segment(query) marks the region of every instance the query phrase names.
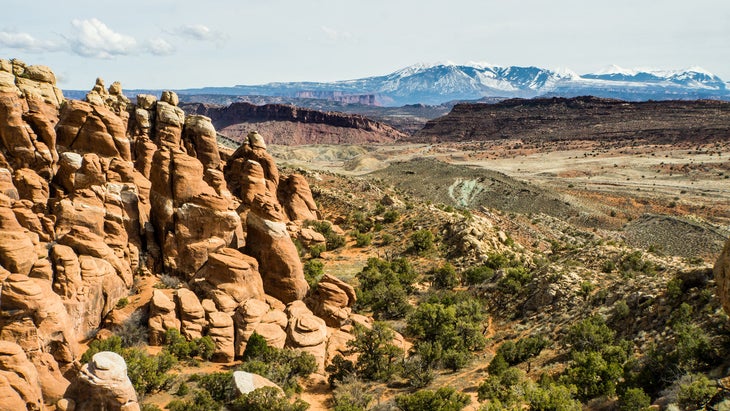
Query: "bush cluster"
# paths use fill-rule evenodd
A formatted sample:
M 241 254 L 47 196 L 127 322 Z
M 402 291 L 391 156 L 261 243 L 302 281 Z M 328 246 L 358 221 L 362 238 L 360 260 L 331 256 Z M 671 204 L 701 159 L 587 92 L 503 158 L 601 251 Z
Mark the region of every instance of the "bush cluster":
M 409 293 L 413 292 L 413 285 L 418 275 L 405 257 L 389 261 L 371 257 L 361 272 L 356 275 L 360 285 L 358 292 L 357 307 L 361 309 L 370 309 L 375 317 L 387 319 L 403 318 L 412 308 L 407 299 Z

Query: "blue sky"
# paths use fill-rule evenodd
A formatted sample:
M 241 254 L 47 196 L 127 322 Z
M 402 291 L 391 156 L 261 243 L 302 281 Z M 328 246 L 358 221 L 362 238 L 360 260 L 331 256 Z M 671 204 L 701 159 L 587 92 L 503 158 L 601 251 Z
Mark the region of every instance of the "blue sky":
M 30 64 L 44 64 L 56 71 L 62 89 L 90 89 L 99 75 L 109 83 L 118 79 L 125 88 L 179 88 L 263 83 L 277 81 L 336 81 L 385 74 L 412 64 L 445 61 L 460 63 L 474 61 L 502 65 L 532 65 L 549 68 L 568 68 L 581 74 L 599 70 L 607 65 L 675 69 L 698 65 L 730 82 L 730 0 L 620 0 L 606 1 L 578 0 L 315 0 L 303 1 L 271 0 L 191 1 L 185 0 L 107 1 L 103 0 L 33 1 L 3 0 L 0 16 L 0 58 L 19 58 Z

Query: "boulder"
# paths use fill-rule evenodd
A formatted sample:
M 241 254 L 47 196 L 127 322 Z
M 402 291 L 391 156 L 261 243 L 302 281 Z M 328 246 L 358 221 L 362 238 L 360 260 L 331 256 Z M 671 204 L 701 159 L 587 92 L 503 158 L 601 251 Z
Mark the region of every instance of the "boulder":
M 271 213 L 266 213 L 260 208 L 255 208 L 247 215 L 247 230 L 246 253 L 259 260 L 259 268 L 266 293 L 286 303 L 303 299 L 309 288 L 304 276 L 302 265 L 295 245 L 289 236 L 285 223 L 271 220 Z M 265 217 L 260 216 L 263 213 Z
M 212 123 L 210 118 L 200 115 L 193 115 L 185 117 L 185 122 L 183 136 L 188 153 L 198 159 L 206 168 L 219 169 L 222 165 L 217 143 L 216 131 Z
M 258 271 L 258 264 L 255 259 L 230 248 L 223 248 L 209 254 L 206 262 L 196 274 L 191 283 L 192 286 L 216 301 L 221 299 L 216 294 L 223 293 L 232 298 L 237 304 L 229 310 L 219 307 L 219 309 L 232 313 L 239 304 L 251 299 L 263 299 L 265 294 L 261 277 Z
M 127 375 L 127 365 L 121 356 L 112 352 L 104 351 L 94 355 L 89 363 L 83 365 L 79 373 L 77 386 L 73 389 L 74 395 L 72 399 L 75 403 L 75 411 L 94 411 L 98 410 L 121 411 L 139 411 L 140 407 L 137 401 L 137 396 L 133 386 Z
M 714 276 L 718 289 L 717 293 L 719 298 L 726 313 L 730 314 L 730 239 L 728 239 L 725 244 L 724 248 L 714 266 L 713 271 Z
M 176 291 L 175 296 L 178 313 L 181 323 L 181 333 L 186 339 L 191 340 L 201 338 L 204 329 L 207 324 L 205 316 L 205 311 L 196 295 L 192 291 L 182 288 Z
M 315 220 L 319 219 L 317 206 L 312 196 L 311 190 L 307 181 L 304 177 L 298 174 L 293 174 L 281 179 L 279 186 L 277 196 L 289 219 L 293 221 Z
M 288 322 L 286 314 L 284 312 L 274 309 L 265 301 L 254 299 L 249 299 L 238 307 L 233 317 L 235 328 L 235 350 L 236 356 L 241 356 L 245 350 L 246 344 L 251 335 L 255 332 L 264 337 L 268 345 L 277 348 L 283 348 L 286 342 L 286 334 L 285 329 Z
M 235 352 L 234 349 L 234 325 L 233 320 L 230 315 L 222 312 L 213 312 L 208 314 L 208 330 L 207 335 L 211 337 L 215 344 L 215 351 L 211 359 L 214 361 L 226 363 L 233 361 Z
M 287 314 L 289 318 L 287 329 L 287 346 L 312 354 L 316 358 L 320 371 L 324 370 L 326 351 L 326 345 L 328 330 L 324 320 L 316 316 L 306 307 L 302 301 L 294 301 L 287 306 Z
M 37 371 L 33 363 L 29 360 L 21 347 L 11 341 L 0 341 L 0 411 L 35 410 L 44 410 L 42 392 Z
M 38 206 L 34 208 L 41 211 L 45 210 L 49 195 L 49 187 L 48 182 L 37 174 L 33 169 L 27 168 L 23 168 L 15 171 L 13 178 L 13 182 L 18 191 L 19 198 L 31 201 L 33 205 Z
M 181 140 L 185 117 L 183 110 L 176 106 L 176 104 L 171 104 L 170 101 L 174 102 L 178 99 L 165 98 L 167 92 L 163 92 L 163 96 L 161 101 L 157 102 L 156 107 L 155 120 L 155 134 L 157 139 L 156 143 L 162 147 L 166 147 L 172 149 L 182 149 Z
M 153 346 L 158 346 L 163 344 L 165 340 L 165 335 L 168 329 L 173 328 L 180 331 L 181 323 L 176 315 L 175 304 L 162 290 L 156 289 L 153 292 L 149 305 L 149 317 L 148 326 L 149 328 L 148 343 Z
M 241 371 L 234 371 L 233 375 L 234 383 L 236 390 L 240 395 L 247 394 L 259 388 L 268 387 L 277 388 L 283 395 L 283 389 L 268 379 L 257 374 Z
M 12 274 L 4 280 L 0 297 L 0 308 L 5 313 L 0 319 L 0 340 L 15 342 L 27 352 L 42 352 L 51 354 L 59 362 L 69 364 L 76 360 L 78 351 L 76 341 L 76 335 L 73 331 L 71 321 L 60 297 L 52 291 L 50 282 L 20 274 Z
M 314 314 L 323 319 L 331 327 L 340 327 L 349 322 L 349 317 L 351 313 L 351 308 L 354 304 L 356 300 L 356 295 L 353 287 L 341 280 L 329 274 L 325 274 L 318 283 L 317 287 L 306 299 L 307 306 L 311 309 Z

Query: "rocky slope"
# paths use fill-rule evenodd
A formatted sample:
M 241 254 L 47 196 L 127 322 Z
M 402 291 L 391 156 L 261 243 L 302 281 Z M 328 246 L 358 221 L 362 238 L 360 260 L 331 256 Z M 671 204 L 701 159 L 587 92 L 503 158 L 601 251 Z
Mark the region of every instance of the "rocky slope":
M 362 116 L 333 112 L 325 112 L 288 105 L 270 104 L 259 106 L 248 103 L 238 102 L 225 107 L 221 107 L 204 104 L 187 104 L 182 106 L 186 112 L 208 116 L 220 133 L 234 139 L 241 140 L 252 130 L 256 130 L 267 135 L 269 143 L 287 145 L 318 144 L 330 144 L 386 143 L 397 141 L 405 137 L 403 133 L 385 124 L 374 121 Z
M 519 139 L 530 141 L 590 140 L 643 140 L 649 143 L 671 143 L 679 141 L 709 141 L 726 138 L 730 129 L 730 103 L 719 101 L 663 101 L 629 102 L 588 97 L 536 99 L 529 100 L 515 99 L 493 104 L 457 104 L 447 116 L 429 121 L 422 130 L 414 134 L 411 140 L 420 142 Z
M 133 410 L 139 407 L 119 356 L 99 353 L 87 364 L 79 364 L 85 341 L 104 327 L 115 327 L 127 320 L 116 303 L 139 291 L 147 276 L 165 274 L 182 279 L 183 288 L 154 290 L 139 305 L 149 328 L 149 344 L 160 345 L 167 328 L 176 328 L 189 340 L 209 334 L 215 343 L 214 360 L 228 362 L 241 355 L 252 332 L 260 333 L 271 346 L 296 348 L 314 354 L 320 370 L 342 343 L 327 345 L 328 337 L 350 320 L 350 299 L 325 300 L 342 289 L 354 298 L 350 286 L 332 281 L 330 294 L 315 294 L 303 302 L 309 288 L 292 238 L 303 237 L 302 242 L 313 244 L 325 241 L 301 225 L 302 220 L 319 218 L 307 181 L 293 174 L 282 178 L 260 135 L 253 132 L 233 155 L 221 155 L 216 142 L 216 130 L 208 117 L 183 114 L 176 93 L 164 92 L 161 97 L 138 95 L 135 104 L 123 96 L 119 82 L 106 88 L 100 78 L 84 101 L 66 100 L 55 85 L 55 76 L 47 67 L 29 66 L 18 60 L 0 60 L 0 282 L 0 410 L 42 409 L 55 404 L 68 409 L 118 409 Z

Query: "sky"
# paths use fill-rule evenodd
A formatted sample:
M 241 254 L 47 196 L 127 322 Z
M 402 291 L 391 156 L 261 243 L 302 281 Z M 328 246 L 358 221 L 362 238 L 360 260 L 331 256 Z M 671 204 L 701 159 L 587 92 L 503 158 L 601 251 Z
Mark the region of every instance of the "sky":
M 18 58 L 29 64 L 48 65 L 56 74 L 60 88 L 89 90 L 99 76 L 107 82 L 120 81 L 125 89 L 176 89 L 209 86 L 251 85 L 282 81 L 336 81 L 386 74 L 413 64 L 449 61 L 457 63 L 484 62 L 501 66 L 535 66 L 553 69 L 570 69 L 580 74 L 594 72 L 612 64 L 627 68 L 644 67 L 675 70 L 697 65 L 730 82 L 730 0 L 436 0 L 195 0 L 64 0 L 2 0 L 0 7 L 0 59 Z

